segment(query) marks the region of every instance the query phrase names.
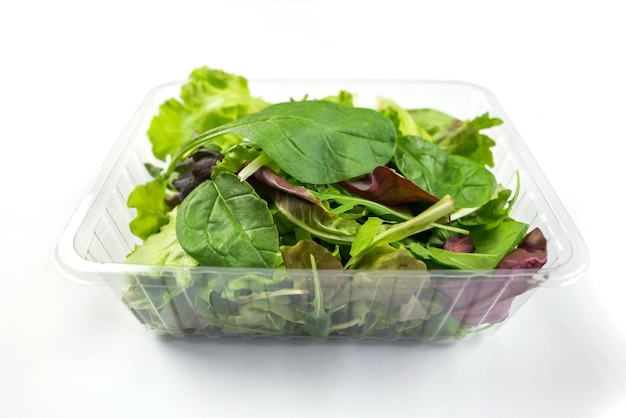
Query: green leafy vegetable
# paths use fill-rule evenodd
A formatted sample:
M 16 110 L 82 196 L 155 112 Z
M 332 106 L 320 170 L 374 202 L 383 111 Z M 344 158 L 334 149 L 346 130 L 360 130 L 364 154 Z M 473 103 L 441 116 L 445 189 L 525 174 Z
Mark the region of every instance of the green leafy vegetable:
M 153 234 L 146 239 L 142 245 L 137 245 L 133 251 L 127 256 L 126 263 L 133 264 L 158 265 L 197 266 L 199 262 L 187 254 L 181 246 L 177 238 L 176 231 L 176 220 L 178 208 L 174 208 L 168 215 L 168 223 L 163 226 L 158 233 Z
M 439 199 L 418 186 L 413 182 L 401 176 L 396 172 L 388 167 L 384 166 L 378 166 L 369 174 L 364 177 L 357 180 L 340 182 L 340 184 L 352 192 L 360 196 L 385 205 L 394 206 L 417 202 L 423 202 L 434 203 Z
M 312 235 L 332 244 L 348 245 L 353 241 L 357 231 L 360 226 L 356 221 L 343 218 L 335 213 L 326 210 L 312 203 L 289 194 L 285 193 L 278 194 L 275 204 L 282 215 L 295 225 L 307 231 Z
M 142 239 L 146 239 L 151 235 L 159 231 L 159 229 L 169 221 L 167 214 L 170 210 L 166 203 L 166 181 L 161 177 L 157 177 L 145 184 L 137 186 L 130 194 L 127 203 L 128 207 L 137 209 L 137 215 L 130 223 L 130 229 L 132 233 Z
M 479 131 L 502 124 L 502 120 L 498 118 L 492 118 L 486 113 L 468 121 L 462 121 L 446 114 L 432 109 L 417 109 L 407 111 L 417 126 L 422 126 L 429 134 L 434 142 L 447 152 L 451 154 L 464 156 L 473 160 L 482 165 L 495 166 L 491 149 L 495 145 L 495 141 Z
M 522 240 L 528 228 L 527 224 L 510 220 L 500 224 L 498 227 L 490 229 L 480 229 L 472 234 L 472 242 L 475 247 L 475 251 L 471 253 L 461 253 L 434 247 L 425 248 L 424 245 L 418 242 L 413 242 L 408 245 L 408 248 L 415 253 L 418 257 L 431 260 L 443 266 L 450 268 L 466 270 L 475 270 L 494 269 L 503 257 Z
M 453 197 L 457 208 L 478 207 L 489 201 L 496 188 L 496 180 L 492 173 L 479 164 L 467 158 L 456 155 L 451 155 L 435 144 L 421 138 L 401 136 L 397 140 L 395 159 L 396 164 L 403 175 L 430 193 L 438 197 L 449 195 Z
M 315 259 L 316 266 L 320 269 L 335 269 L 342 270 L 343 267 L 333 254 L 324 247 L 312 240 L 305 239 L 300 241 L 295 246 L 287 246 L 281 247 L 281 252 L 285 263 L 285 267 L 289 269 L 312 269 L 311 256 Z
M 241 135 L 261 147 L 266 154 L 287 173 L 301 182 L 313 184 L 327 184 L 358 177 L 370 172 L 377 166 L 386 164 L 393 156 L 395 145 L 395 132 L 389 120 L 371 109 L 353 108 L 326 101 L 281 102 L 248 116 L 208 131 L 182 145 L 176 153 L 170 166 L 198 147 L 207 143 L 215 138 L 228 133 Z
M 249 92 L 247 80 L 243 77 L 203 67 L 195 70 L 191 73 L 189 82 L 182 87 L 181 96 L 182 102 L 172 98 L 160 106 L 158 115 L 154 117 L 148 131 L 148 135 L 152 143 L 153 152 L 156 157 L 164 161 L 167 156 L 172 156 L 182 144 L 192 138 L 195 132 L 203 132 L 235 120 L 245 115 L 259 111 L 268 105 L 264 100 L 251 97 Z
M 147 132 L 155 157 L 168 164 L 145 164 L 152 181 L 136 186 L 128 198 L 128 206 L 137 212 L 130 224 L 131 232 L 143 240 L 125 259 L 130 264 L 169 266 L 161 271 L 147 269 L 131 276 L 121 297 L 141 321 L 162 333 L 180 335 L 311 336 L 318 339 L 330 336 L 431 339 L 460 337 L 506 318 L 514 298 L 536 285 L 517 278 L 519 269 L 539 269 L 547 262 L 547 240 L 538 229 L 526 235 L 529 225 L 510 217 L 519 194 L 519 178 L 515 192 L 498 185 L 492 172 L 494 140 L 483 132 L 503 122 L 486 113 L 465 121 L 435 109 L 406 109 L 390 98 L 379 98 L 375 109 L 356 107 L 353 92 L 344 91 L 315 100 L 303 99 L 273 104 L 252 96 L 243 77 L 204 67 L 194 70 L 179 97 L 164 102 Z M 462 270 L 458 280 L 436 270 Z
M 235 175 L 225 173 L 203 183 L 191 192 L 181 205 L 176 226 L 176 234 L 184 250 L 204 265 L 219 266 L 254 267 L 264 267 L 271 268 L 275 266 L 278 250 L 278 233 L 266 204 L 247 183 L 239 181 Z

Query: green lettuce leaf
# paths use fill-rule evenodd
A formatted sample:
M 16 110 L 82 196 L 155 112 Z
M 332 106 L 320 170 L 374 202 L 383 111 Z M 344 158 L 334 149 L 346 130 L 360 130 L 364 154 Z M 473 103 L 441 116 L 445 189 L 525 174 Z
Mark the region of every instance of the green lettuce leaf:
M 157 232 L 164 225 L 169 221 L 168 215 L 169 209 L 165 201 L 166 193 L 166 180 L 162 177 L 157 177 L 145 184 L 137 186 L 130 194 L 127 203 L 128 208 L 135 208 L 137 211 L 136 217 L 130 223 L 130 229 L 133 234 L 140 238 L 145 240 L 151 235 Z
M 450 194 L 455 200 L 455 207 L 460 208 L 468 208 L 481 206 L 490 200 L 496 189 L 496 180 L 493 174 L 482 165 L 469 158 L 447 152 L 436 144 L 415 136 L 411 137 L 401 136 L 397 138 L 395 160 L 398 168 L 403 175 L 428 192 L 438 197 Z
M 377 110 L 382 114 L 390 119 L 393 123 L 399 136 L 418 136 L 427 140 L 432 141 L 432 138 L 428 131 L 425 129 L 413 119 L 411 114 L 405 109 L 389 98 L 379 98 L 377 104 Z
M 154 155 L 164 161 L 168 155 L 172 155 L 183 143 L 192 138 L 195 132 L 202 132 L 235 120 L 245 115 L 256 112 L 268 106 L 266 102 L 259 98 L 255 98 L 250 95 L 247 80 L 240 76 L 205 67 L 195 69 L 191 74 L 189 82 L 182 87 L 181 94 L 182 101 L 173 98 L 166 101 L 160 106 L 158 114 L 152 119 L 148 132 Z M 221 140 L 228 142 L 233 140 L 227 136 Z
M 197 261 L 183 250 L 176 236 L 176 220 L 178 208 L 176 206 L 168 215 L 168 223 L 161 227 L 159 232 L 153 234 L 146 239 L 142 245 L 136 245 L 134 250 L 127 256 L 126 263 L 131 264 L 159 265 L 180 266 L 194 266 L 199 265 Z

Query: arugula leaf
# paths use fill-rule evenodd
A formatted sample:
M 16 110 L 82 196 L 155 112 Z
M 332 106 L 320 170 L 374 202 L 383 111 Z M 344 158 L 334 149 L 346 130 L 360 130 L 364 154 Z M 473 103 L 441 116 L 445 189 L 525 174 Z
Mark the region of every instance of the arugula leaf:
M 458 221 L 459 225 L 470 227 L 482 226 L 487 229 L 490 229 L 496 227 L 509 217 L 512 206 L 512 199 L 510 199 L 512 191 L 508 189 L 504 189 L 500 188 L 491 200 L 486 203 L 477 210 L 466 216 L 459 218 Z
M 433 143 L 418 137 L 401 136 L 397 140 L 395 163 L 403 175 L 430 193 L 438 197 L 449 195 L 453 197 L 457 208 L 478 207 L 489 201 L 496 188 L 496 180 L 493 174 L 481 165 L 465 157 L 449 154 L 437 145 Z
M 212 180 L 208 180 L 196 187 L 180 205 L 176 226 L 176 232 L 181 245 L 186 251 L 203 265 L 237 267 L 260 267 L 273 268 L 276 264 L 278 249 L 278 232 L 265 201 L 260 198 L 248 183 L 240 181 L 234 174 L 224 173 Z
M 439 111 L 431 109 L 417 109 L 407 111 L 418 126 L 423 126 L 432 136 L 433 141 L 450 154 L 464 156 L 489 167 L 495 166 L 491 149 L 495 144 L 494 140 L 479 131 L 500 125 L 504 122 L 498 118 L 491 118 L 487 112 L 471 120 L 462 121 Z
M 396 137 L 394 128 L 389 120 L 374 110 L 362 108 L 353 108 L 326 101 L 304 101 L 279 103 L 227 124 L 205 132 L 182 145 L 175 154 L 168 170 L 170 173 L 175 163 L 200 146 L 205 145 L 221 135 L 232 133 L 240 135 L 261 147 L 266 154 L 283 170 L 300 182 L 312 184 L 328 184 L 361 176 L 370 172 L 377 166 L 387 164 L 394 153 Z

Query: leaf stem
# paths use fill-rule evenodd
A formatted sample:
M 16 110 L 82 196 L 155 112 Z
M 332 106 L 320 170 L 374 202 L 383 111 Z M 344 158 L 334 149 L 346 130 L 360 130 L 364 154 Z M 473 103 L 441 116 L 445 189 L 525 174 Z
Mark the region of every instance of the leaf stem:
M 272 161 L 268 154 L 263 150 L 257 157 L 248 164 L 238 173 L 238 177 L 240 181 L 244 181 L 262 167 L 268 164 Z
M 432 223 L 451 213 L 454 209 L 454 200 L 451 196 L 446 195 L 436 203 L 418 215 L 409 220 L 395 225 L 374 237 L 371 246 L 374 246 L 401 240 L 414 234 L 422 230 Z

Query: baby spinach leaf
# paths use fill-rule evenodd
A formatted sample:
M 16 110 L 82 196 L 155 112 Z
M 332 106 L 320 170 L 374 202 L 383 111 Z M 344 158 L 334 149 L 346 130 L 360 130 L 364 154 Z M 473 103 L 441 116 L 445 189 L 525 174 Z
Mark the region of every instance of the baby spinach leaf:
M 182 247 L 203 265 L 235 267 L 262 267 L 273 268 L 276 264 L 279 242 L 277 229 L 265 201 L 260 198 L 248 183 L 240 181 L 234 174 L 224 173 L 211 180 L 207 180 L 192 191 L 180 206 L 176 227 L 176 233 Z
M 376 166 L 387 164 L 394 154 L 396 136 L 394 127 L 390 120 L 372 109 L 354 108 L 326 101 L 304 101 L 279 103 L 247 116 L 205 132 L 182 145 L 174 156 L 170 167 L 195 149 L 210 142 L 214 138 L 230 133 L 241 135 L 261 147 L 266 154 L 283 170 L 300 182 L 314 184 L 329 184 L 362 176 L 372 171 Z
M 437 145 L 419 137 L 402 136 L 398 138 L 395 156 L 395 162 L 398 168 L 403 175 L 430 193 L 438 197 L 449 195 L 453 196 L 456 208 L 478 207 L 490 200 L 496 188 L 496 180 L 493 174 L 483 166 L 476 162 L 461 156 L 449 154 Z

